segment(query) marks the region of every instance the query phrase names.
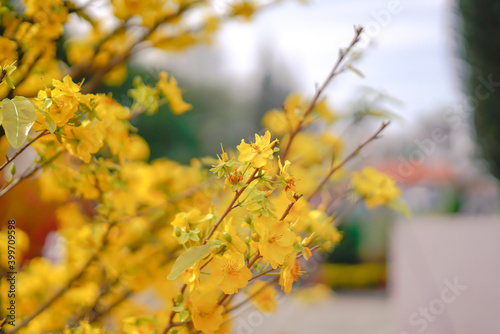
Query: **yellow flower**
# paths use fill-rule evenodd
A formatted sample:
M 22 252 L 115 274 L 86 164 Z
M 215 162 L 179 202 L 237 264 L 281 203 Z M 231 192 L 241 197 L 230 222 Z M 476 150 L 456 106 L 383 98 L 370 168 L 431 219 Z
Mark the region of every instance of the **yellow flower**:
M 241 1 L 243 2 L 233 4 L 232 7 L 232 11 L 231 15 L 236 16 L 241 16 L 245 18 L 245 20 L 249 21 L 254 13 L 255 13 L 256 9 L 255 5 L 252 2 L 248 1 Z
M 196 292 L 191 295 L 192 303 L 190 308 L 193 324 L 196 329 L 206 334 L 212 334 L 219 329 L 224 321 L 223 313 L 224 311 L 224 307 L 218 304 L 219 295 L 216 290 L 212 290 L 205 293 L 201 293 L 195 289 Z M 204 290 L 203 288 L 199 290 Z
M 10 64 L 14 61 L 17 60 L 18 56 L 17 50 L 18 46 L 16 42 L 4 37 L 0 37 L 0 61 L 1 61 L 0 65 L 3 65 Z
M 188 269 L 183 272 L 183 281 L 188 287 L 188 291 L 191 292 L 198 289 L 199 283 L 200 267 L 200 263 L 196 262 L 192 267 Z
M 300 122 L 302 118 L 302 109 L 300 104 L 301 100 L 300 95 L 293 93 L 288 96 L 285 101 L 283 107 L 290 129 L 295 130 Z
M 293 283 L 297 280 L 300 275 L 300 264 L 296 262 L 296 257 L 295 253 L 290 253 L 286 258 L 285 265 L 282 269 L 280 273 L 280 278 L 279 283 L 281 286 L 283 291 L 288 295 L 292 288 Z
M 239 291 L 238 289 L 245 287 L 250 279 L 252 278 L 252 274 L 248 267 L 245 264 L 243 254 L 231 251 L 227 251 L 223 256 L 219 255 L 215 255 L 213 259 L 210 263 L 211 273 L 210 279 L 219 286 L 220 289 L 226 294 L 233 294 Z
M 295 250 L 293 246 L 296 240 L 296 234 L 288 228 L 288 223 L 284 221 L 279 221 L 275 222 L 263 219 L 262 219 L 255 222 L 255 228 L 260 237 L 259 248 L 261 254 L 265 260 L 270 262 L 273 268 L 277 268 L 277 266 L 283 264 L 285 257 Z
M 353 173 L 352 180 L 354 190 L 364 198 L 366 202 L 366 206 L 369 208 L 373 208 L 377 206 L 387 204 L 391 201 L 397 199 L 401 192 L 398 187 L 397 187 L 393 178 L 370 167 L 365 167 L 360 173 L 358 172 Z
M 87 163 L 90 162 L 91 154 L 98 152 L 103 145 L 103 141 L 104 135 L 102 126 L 99 124 L 93 124 L 88 120 L 84 120 L 80 126 L 67 129 L 68 137 L 63 137 L 63 142 L 70 153 Z
M 288 171 L 289 168 L 291 163 L 287 160 L 284 165 L 281 164 L 281 160 L 279 158 L 278 161 L 280 172 L 280 176 L 285 185 L 284 189 L 287 197 L 291 202 L 296 202 L 296 200 L 294 196 L 297 191 L 295 183 L 295 179 Z
M 277 292 L 272 285 L 268 285 L 263 281 L 258 281 L 252 285 L 249 289 L 248 295 L 251 296 L 251 299 L 255 304 L 260 311 L 266 313 L 274 313 L 276 309 L 277 304 L 276 299 Z
M 319 210 L 310 210 L 307 216 L 307 220 L 312 229 L 323 241 L 330 242 L 331 246 L 339 243 L 342 238 L 341 234 L 333 224 L 333 219 L 327 216 L 326 212 Z
M 267 165 L 274 152 L 273 146 L 276 141 L 271 142 L 271 133 L 268 130 L 262 137 L 255 133 L 255 143 L 247 144 L 242 138 L 241 144 L 236 147 L 240 153 L 238 160 L 241 162 L 250 162 L 254 168 L 259 168 L 263 167 Z
M 264 128 L 268 128 L 274 135 L 281 136 L 289 131 L 289 127 L 287 119 L 284 112 L 281 110 L 276 109 L 272 109 L 266 113 L 262 119 L 262 124 Z
M 187 111 L 192 109 L 192 105 L 187 103 L 183 101 L 181 91 L 178 87 L 176 79 L 171 75 L 169 80 L 167 72 L 161 72 L 159 75 L 160 80 L 157 84 L 157 86 L 160 90 L 167 100 L 171 109 L 174 114 L 182 114 Z
M 77 41 L 70 44 L 67 48 L 67 56 L 69 64 L 79 64 L 89 62 L 91 61 L 95 54 L 95 51 L 93 46 L 90 42 L 85 40 L 80 40 L 82 41 Z

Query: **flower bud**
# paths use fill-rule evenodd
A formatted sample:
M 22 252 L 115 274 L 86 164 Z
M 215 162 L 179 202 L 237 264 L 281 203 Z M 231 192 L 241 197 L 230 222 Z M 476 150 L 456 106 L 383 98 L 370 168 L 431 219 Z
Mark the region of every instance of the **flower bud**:
M 230 243 L 232 242 L 232 236 L 227 232 L 223 232 L 223 236 L 224 240 Z
M 251 238 L 252 238 L 253 241 L 258 242 L 260 241 L 260 237 L 257 233 L 253 233 Z
M 244 242 L 247 244 L 249 244 L 251 241 L 252 240 L 251 237 L 247 236 L 247 238 L 246 236 Z
M 178 329 L 174 328 L 172 328 L 171 330 L 170 328 L 169 334 L 177 334 L 178 333 Z
M 309 258 L 312 257 L 312 251 L 307 247 L 305 247 L 305 251 L 308 259 Z
M 181 235 L 181 231 L 180 227 L 176 226 L 174 226 L 174 234 L 178 237 L 182 236 Z

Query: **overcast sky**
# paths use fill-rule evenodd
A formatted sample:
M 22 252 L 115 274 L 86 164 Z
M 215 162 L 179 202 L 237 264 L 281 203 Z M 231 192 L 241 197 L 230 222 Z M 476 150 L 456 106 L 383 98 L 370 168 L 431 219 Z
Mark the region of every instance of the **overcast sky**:
M 264 45 L 271 48 L 275 57 L 292 69 L 300 89 L 305 93 L 312 94 L 316 83 L 321 82 L 329 71 L 337 56 L 339 47 L 347 45 L 353 35 L 353 24 L 362 24 L 373 44 L 362 43 L 366 54 L 357 66 L 367 77 L 362 79 L 353 74 L 346 75 L 330 88 L 329 93 L 333 101 L 341 105 L 349 99 L 359 86 L 368 86 L 385 92 L 403 101 L 405 105 L 397 108 L 400 114 L 411 120 L 426 112 L 450 105 L 457 97 L 459 89 L 455 51 L 454 14 L 451 1 L 441 0 L 316 0 L 307 5 L 292 3 L 280 5 L 261 13 L 250 23 L 228 23 L 221 31 L 213 47 L 221 49 L 225 63 L 221 75 L 243 78 L 251 76 L 258 65 L 256 61 L 259 49 Z

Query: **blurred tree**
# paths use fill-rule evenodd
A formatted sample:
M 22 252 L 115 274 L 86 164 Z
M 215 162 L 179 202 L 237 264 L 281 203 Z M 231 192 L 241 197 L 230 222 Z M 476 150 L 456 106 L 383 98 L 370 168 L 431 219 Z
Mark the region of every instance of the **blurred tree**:
M 499 87 L 500 73 L 500 0 L 459 0 L 459 7 L 463 20 L 463 40 L 464 46 L 463 56 L 470 66 L 466 85 L 469 95 L 474 97 L 474 123 L 477 135 L 477 140 L 483 151 L 484 156 L 489 162 L 492 173 L 500 179 L 500 133 L 499 129 L 500 117 L 500 91 Z

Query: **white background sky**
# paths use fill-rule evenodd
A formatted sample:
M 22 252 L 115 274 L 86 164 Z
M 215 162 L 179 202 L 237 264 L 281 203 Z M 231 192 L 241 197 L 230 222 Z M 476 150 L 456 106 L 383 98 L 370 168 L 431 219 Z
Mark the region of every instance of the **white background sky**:
M 306 5 L 293 2 L 279 5 L 259 14 L 251 23 L 229 22 L 219 33 L 213 47 L 222 51 L 224 63 L 221 75 L 247 81 L 257 66 L 258 52 L 264 45 L 271 48 L 276 58 L 292 69 L 299 89 L 306 94 L 313 94 L 315 83 L 322 82 L 336 59 L 339 47 L 346 46 L 353 36 L 353 24 L 361 24 L 367 28 L 373 43 L 365 49 L 365 55 L 356 66 L 366 75 L 364 80 L 351 73 L 346 75 L 330 88 L 328 93 L 334 103 L 341 104 L 346 102 L 358 86 L 368 86 L 382 91 L 403 101 L 404 105 L 398 108 L 397 112 L 410 121 L 437 108 L 449 106 L 456 100 L 459 89 L 457 69 L 455 16 L 452 0 L 401 0 L 398 14 L 380 15 L 381 11 L 389 14 L 390 0 L 315 0 Z

